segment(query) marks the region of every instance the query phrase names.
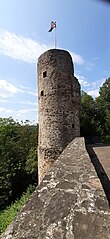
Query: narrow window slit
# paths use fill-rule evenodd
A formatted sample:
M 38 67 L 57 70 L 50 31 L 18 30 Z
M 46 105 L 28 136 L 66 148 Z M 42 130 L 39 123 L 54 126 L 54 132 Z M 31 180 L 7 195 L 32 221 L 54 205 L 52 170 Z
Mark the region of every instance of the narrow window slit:
M 44 96 L 44 91 L 42 89 L 41 93 L 41 96 Z
M 74 126 L 76 125 L 72 124 L 72 128 L 74 128 Z
M 43 74 L 43 78 L 46 78 L 47 76 L 47 71 L 44 71 Z

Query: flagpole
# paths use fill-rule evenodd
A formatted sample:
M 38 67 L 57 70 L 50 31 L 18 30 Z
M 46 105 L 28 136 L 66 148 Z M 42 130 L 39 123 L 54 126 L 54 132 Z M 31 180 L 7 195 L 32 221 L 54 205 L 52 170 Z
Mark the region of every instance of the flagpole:
M 55 31 L 54 36 L 54 45 L 56 50 L 56 28 L 55 26 L 55 30 L 54 33 Z

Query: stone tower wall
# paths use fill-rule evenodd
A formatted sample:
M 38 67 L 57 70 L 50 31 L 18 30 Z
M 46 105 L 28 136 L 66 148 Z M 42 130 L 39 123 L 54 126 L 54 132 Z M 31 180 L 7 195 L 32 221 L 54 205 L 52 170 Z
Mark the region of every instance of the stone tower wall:
M 72 59 L 70 55 L 67 51 L 54 49 L 46 52 L 42 54 L 38 60 L 38 94 L 39 116 L 39 120 L 38 118 L 39 123 L 38 162 L 38 166 L 39 182 L 40 182 L 51 165 L 57 158 L 68 144 L 71 141 L 77 136 L 80 136 L 79 112 L 80 102 L 80 87 L 78 81 L 74 76 L 74 71 L 73 66 Z

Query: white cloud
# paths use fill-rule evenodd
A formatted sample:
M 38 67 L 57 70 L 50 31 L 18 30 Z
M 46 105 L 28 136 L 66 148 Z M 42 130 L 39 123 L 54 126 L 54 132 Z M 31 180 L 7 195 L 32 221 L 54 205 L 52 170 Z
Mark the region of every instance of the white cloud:
M 18 90 L 22 93 L 29 94 L 35 96 L 39 95 L 37 93 L 37 91 L 28 90 L 28 87 L 20 87 L 23 88 Z
M 95 89 L 87 91 L 87 94 L 93 96 L 91 97 L 95 98 L 99 96 L 99 88 L 97 89 Z
M 72 57 L 73 61 L 73 63 L 79 64 L 80 65 L 84 64 L 84 60 L 82 56 L 73 52 L 69 51 Z
M 6 109 L 5 107 L 0 107 L 0 112 L 3 113 L 8 114 L 12 114 L 14 111 L 10 109 Z
M 4 107 L 0 107 L 0 112 L 4 112 L 5 110 L 5 108 Z
M 4 107 L 1 107 L 0 110 L 0 116 L 4 118 L 6 117 L 10 117 L 10 116 L 15 120 L 21 121 L 21 120 L 25 121 L 27 119 L 32 122 L 34 122 L 32 121 L 38 122 L 38 116 L 37 111 L 38 113 L 37 107 L 36 109 L 26 108 L 18 110 L 8 109 Z
M 20 120 L 21 122 L 21 120 L 25 121 L 27 118 L 28 120 L 34 122 L 32 121 L 38 122 L 38 109 L 36 108 L 23 108 L 25 109 L 21 109 L 15 112 L 14 116 L 13 114 L 14 119 Z
M 41 54 L 49 48 L 45 45 L 32 40 L 33 39 L 27 38 L 26 38 L 20 35 L 15 35 L 17 34 L 7 31 L 3 30 L 0 30 L 0 54 L 6 55 L 10 57 L 15 59 L 19 59 L 28 62 L 36 62 L 36 60 L 39 56 Z
M 83 90 L 87 92 L 87 94 L 91 95 L 94 99 L 95 98 L 99 96 L 99 92 L 100 88 L 103 84 L 105 82 L 105 78 L 103 79 L 98 80 L 96 81 L 88 82 L 85 77 L 81 75 L 78 73 L 79 74 L 75 74 L 75 75 L 82 87 Z
M 20 88 L 27 90 L 31 90 L 30 87 L 26 86 L 20 85 Z
M 14 85 L 6 80 L 0 79 L 0 97 L 3 98 L 13 97 L 14 95 L 18 93 L 29 94 L 35 96 L 37 96 L 37 92 L 35 91 L 36 92 L 27 89 L 26 87 L 25 89 L 25 87 L 21 89 L 22 88 L 18 88 Z
M 5 99 L 0 99 L 0 103 L 10 103 L 8 102 L 12 103 L 14 101 L 10 101 Z
M 75 74 L 76 77 L 81 85 L 81 86 L 85 87 L 89 86 L 89 84 L 85 78 L 85 77 L 78 74 Z
M 91 62 L 87 62 L 86 65 L 86 69 L 87 71 L 91 71 L 93 68 L 94 66 L 95 68 L 95 64 Z
M 93 97 L 94 98 L 98 97 L 99 96 L 99 92 L 100 88 L 103 84 L 105 81 L 105 79 L 103 79 L 93 82 L 91 82 L 90 87 L 87 91 L 87 93 Z
M 39 56 L 45 51 L 49 49 L 50 49 L 50 47 L 49 45 L 45 45 L 36 41 L 32 40 L 31 38 L 27 38 L 20 35 L 16 35 L 15 33 L 3 30 L 2 28 L 0 31 L 0 54 L 8 56 L 14 59 L 18 59 L 31 63 L 35 63 Z M 85 62 L 84 61 L 83 57 L 78 54 L 74 53 L 75 52 L 70 52 L 74 62 L 81 65 Z
M 106 79 L 106 77 L 100 80 L 100 88 L 102 86 Z
M 35 96 L 37 96 L 37 92 L 29 91 L 25 91 L 25 93 Z
M 25 101 L 18 101 L 17 103 L 26 105 L 30 105 L 37 106 L 39 104 L 37 102 Z
M 12 96 L 14 96 L 17 92 L 21 92 L 21 90 L 17 88 L 17 87 L 5 80 L 0 79 L 0 95 L 2 98 L 6 98 Z
M 18 110 L 16 116 L 19 117 L 23 115 L 25 115 L 25 116 L 30 114 L 32 112 L 36 112 L 37 110 L 38 109 L 27 108 L 25 109 Z

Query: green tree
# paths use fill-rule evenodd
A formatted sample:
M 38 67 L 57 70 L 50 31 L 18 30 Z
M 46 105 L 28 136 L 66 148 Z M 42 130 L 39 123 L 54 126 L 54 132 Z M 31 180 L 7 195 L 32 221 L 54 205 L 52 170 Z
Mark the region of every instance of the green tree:
M 100 88 L 99 93 L 99 97 L 98 97 L 95 99 L 94 99 L 86 93 L 82 91 L 81 98 L 81 114 L 80 118 L 81 126 L 81 135 L 86 137 L 89 136 L 110 136 L 110 78 L 108 78 Z
M 36 179 L 35 174 L 33 176 L 32 172 L 26 171 L 26 163 L 28 159 L 30 154 L 31 148 L 36 148 L 37 146 L 37 136 L 38 132 L 37 130 L 38 126 L 30 126 L 28 121 L 23 125 L 19 124 L 21 123 L 15 122 L 11 117 L 7 119 L 3 118 L 4 119 L 0 118 L 0 207 L 2 208 L 9 204 L 13 201 L 18 197 L 20 197 L 23 192 L 25 191 L 29 184 L 35 182 Z M 37 163 L 36 165 L 36 175 L 37 173 Z
M 31 175 L 34 182 L 37 180 L 37 170 L 36 170 L 38 165 L 37 156 L 37 147 L 31 147 L 31 148 L 28 155 L 25 166 L 25 171 L 26 169 L 27 174 Z
M 99 97 L 97 97 L 96 102 L 98 109 L 100 113 L 101 124 L 103 129 L 103 135 L 110 135 L 110 77 L 103 83 L 102 87 L 100 87 L 99 93 Z
M 16 175 L 15 174 L 15 169 L 19 167 L 18 163 L 19 164 L 17 151 L 15 142 L 17 141 L 18 135 L 18 130 L 19 124 L 15 122 L 14 122 L 12 118 L 6 119 L 4 119 L 0 118 L 0 205 L 1 207 L 5 204 L 9 202 L 12 195 L 11 180 L 12 176 Z
M 95 128 L 96 130 L 95 122 L 95 118 L 96 112 L 94 98 L 93 100 L 92 96 L 88 95 L 86 92 L 82 91 L 81 96 L 81 110 L 80 115 L 81 131 L 81 135 L 84 136 L 90 136 L 95 135 Z
M 103 106 L 107 108 L 105 109 L 109 109 L 110 111 L 110 77 L 107 79 L 106 79 L 102 86 L 101 88 L 100 86 L 99 95 L 100 93 L 99 97 Z

